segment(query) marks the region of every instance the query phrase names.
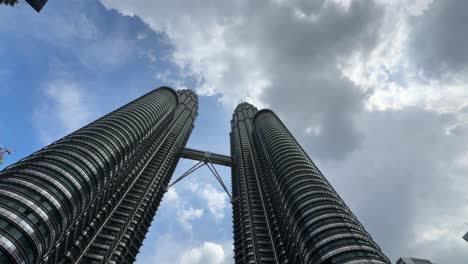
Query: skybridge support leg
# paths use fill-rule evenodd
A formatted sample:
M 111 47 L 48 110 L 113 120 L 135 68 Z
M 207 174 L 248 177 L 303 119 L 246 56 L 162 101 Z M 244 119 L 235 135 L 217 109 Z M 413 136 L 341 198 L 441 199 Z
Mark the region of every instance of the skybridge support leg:
M 218 182 L 232 201 L 232 196 L 229 192 L 221 177 L 216 169 L 214 165 L 215 164 L 232 167 L 232 162 L 231 157 L 224 155 L 219 154 L 215 154 L 208 152 L 198 151 L 200 150 L 188 149 L 187 148 L 181 151 L 180 157 L 189 159 L 196 160 L 200 161 L 194 165 L 180 176 L 172 183 L 167 187 L 166 191 L 171 187 L 197 170 L 202 167 L 206 165 L 209 169 Z
M 193 166 L 188 170 L 184 173 L 172 183 L 167 187 L 167 189 L 174 185 L 181 180 L 197 170 L 205 165 L 206 164 L 202 161 L 199 161 L 198 163 Z

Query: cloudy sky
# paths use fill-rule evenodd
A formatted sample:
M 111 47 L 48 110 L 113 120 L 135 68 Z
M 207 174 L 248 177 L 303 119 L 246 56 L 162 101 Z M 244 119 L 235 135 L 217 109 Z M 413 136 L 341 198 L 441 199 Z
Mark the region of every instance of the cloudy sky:
M 448 0 L 331 0 L 181 1 L 78 0 L 56 1 L 51 0 L 39 15 L 25 3 L 12 7 L 0 6 L 0 98 L 2 114 L 0 120 L 0 145 L 15 149 L 2 166 L 8 165 L 153 88 L 163 85 L 194 89 L 200 96 L 199 116 L 188 146 L 229 154 L 229 119 L 234 108 L 241 100 L 273 109 L 283 120 L 392 261 L 401 256 L 425 257 L 439 264 L 464 264 L 468 258 L 468 244 L 460 238 L 468 229 L 468 133 L 468 51 L 467 47 L 468 1 Z M 232 263 L 232 235 L 231 208 L 227 198 L 208 170 L 204 169 L 178 184 L 166 194 L 136 263 L 206 263 L 211 264 Z M 175 176 L 192 165 L 191 161 L 182 161 Z M 219 168 L 225 181 L 230 184 L 229 170 Z

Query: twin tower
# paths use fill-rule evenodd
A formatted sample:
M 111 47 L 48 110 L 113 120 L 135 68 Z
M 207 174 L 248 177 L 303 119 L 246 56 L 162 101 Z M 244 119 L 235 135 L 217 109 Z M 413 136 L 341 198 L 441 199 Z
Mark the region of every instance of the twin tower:
M 167 189 L 176 166 L 183 153 L 197 117 L 198 101 L 196 94 L 189 90 L 176 91 L 163 87 L 154 90 L 13 164 L 0 172 L 0 263 L 133 263 L 163 196 Z M 235 110 L 232 120 L 230 165 L 232 169 L 232 199 L 234 235 L 234 260 L 235 264 L 246 263 L 355 264 L 367 263 L 384 264 L 391 263 L 278 117 L 270 110 L 259 110 L 247 103 L 241 103 Z

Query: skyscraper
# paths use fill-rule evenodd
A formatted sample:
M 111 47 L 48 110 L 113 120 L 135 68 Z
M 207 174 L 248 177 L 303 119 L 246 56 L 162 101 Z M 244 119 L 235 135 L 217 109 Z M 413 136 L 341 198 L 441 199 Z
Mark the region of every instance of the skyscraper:
M 272 213 L 269 199 L 262 191 L 262 187 L 266 184 L 262 182 L 265 178 L 260 164 L 259 156 L 253 140 L 253 117 L 258 111 L 255 107 L 247 103 L 242 103 L 237 106 L 231 122 L 231 153 L 234 163 L 232 170 L 233 219 L 234 233 L 234 255 L 236 263 L 275 263 L 277 260 L 285 262 L 287 258 L 283 246 L 282 241 L 277 240 L 275 236 L 278 232 L 278 227 L 276 222 L 271 222 L 267 214 L 267 210 Z
M 232 175 L 234 242 L 235 263 L 311 263 L 315 264 L 350 263 L 391 263 L 336 192 L 277 116 L 270 110 L 258 110 L 250 104 L 242 103 L 236 109 L 233 115 L 231 137 L 231 150 L 233 161 Z
M 187 90 L 175 92 L 171 89 L 163 87 L 155 90 L 118 109 L 23 159 L 0 172 L 0 263 L 132 263 L 142 242 L 179 158 L 179 154 L 186 143 L 193 127 L 198 107 L 197 95 Z
M 198 109 L 197 95 L 189 90 L 175 91 L 164 86 L 137 99 L 23 159 L 0 172 L 0 263 L 51 263 L 133 263 L 179 159 L 188 158 L 200 161 L 180 178 L 176 182 L 205 164 L 212 163 L 209 167 L 225 190 L 230 194 L 212 164 L 218 164 L 232 167 L 232 193 L 235 263 L 355 264 L 360 263 L 386 264 L 390 262 L 326 179 L 277 116 L 270 110 L 259 110 L 247 103 L 241 103 L 235 110 L 231 123 L 231 157 L 198 150 L 184 148 L 193 128 Z

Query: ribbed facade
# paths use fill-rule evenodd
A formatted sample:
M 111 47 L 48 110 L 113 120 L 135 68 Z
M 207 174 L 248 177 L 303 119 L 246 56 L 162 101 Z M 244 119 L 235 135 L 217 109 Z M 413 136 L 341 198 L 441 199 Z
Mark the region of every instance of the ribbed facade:
M 231 137 L 232 155 L 235 162 L 232 173 L 234 240 L 235 263 L 306 263 L 315 264 L 368 263 L 390 263 L 390 262 L 326 179 L 283 124 L 271 110 L 258 111 L 251 105 L 242 102 L 236 109 L 233 116 Z
M 198 109 L 198 97 L 190 90 L 176 91 L 162 86 L 23 159 L 0 172 L 0 263 L 51 263 L 133 263 L 192 130 Z M 234 238 L 234 258 L 236 264 L 249 263 L 352 264 L 365 263 L 386 264 L 390 262 L 326 179 L 276 115 L 270 110 L 259 110 L 247 103 L 242 103 L 235 110 L 231 123 L 231 134 L 232 194 Z
M 169 88 L 159 88 L 143 96 L 25 158 L 0 172 L 0 263 L 132 263 L 142 242 L 178 160 L 179 153 L 187 141 L 197 114 L 198 104 L 196 95 L 190 91 L 175 92 Z
M 235 263 L 283 263 L 284 258 L 280 261 L 284 251 L 281 246 L 281 241 L 277 240 L 274 235 L 276 228 L 276 223 L 270 223 L 266 213 L 269 202 L 269 197 L 265 197 L 262 191 L 262 178 L 263 172 L 259 162 L 257 153 L 252 136 L 253 126 L 252 120 L 258 109 L 247 103 L 242 103 L 235 110 L 231 124 L 231 153 L 233 161 L 232 174 L 233 212 L 234 242 L 234 253 Z

